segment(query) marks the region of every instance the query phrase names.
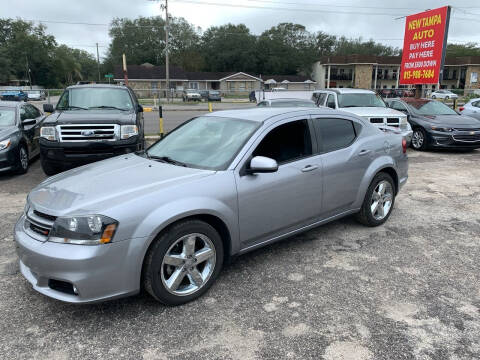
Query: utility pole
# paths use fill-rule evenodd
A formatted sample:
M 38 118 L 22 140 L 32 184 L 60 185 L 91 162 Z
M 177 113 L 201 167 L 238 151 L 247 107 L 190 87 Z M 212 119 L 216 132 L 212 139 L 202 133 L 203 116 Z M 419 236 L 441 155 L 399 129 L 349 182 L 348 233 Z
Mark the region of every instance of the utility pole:
M 98 78 L 98 82 L 102 81 L 101 80 L 100 75 L 100 69 L 99 58 L 99 54 L 98 43 L 96 43 L 97 58 L 97 62 Z
M 168 4 L 168 0 L 165 0 L 165 5 L 161 4 L 160 6 L 161 10 L 165 9 L 165 52 L 166 60 L 165 58 L 166 68 L 166 85 L 167 89 L 166 94 L 167 102 L 169 102 L 170 88 L 169 64 L 169 23 Z

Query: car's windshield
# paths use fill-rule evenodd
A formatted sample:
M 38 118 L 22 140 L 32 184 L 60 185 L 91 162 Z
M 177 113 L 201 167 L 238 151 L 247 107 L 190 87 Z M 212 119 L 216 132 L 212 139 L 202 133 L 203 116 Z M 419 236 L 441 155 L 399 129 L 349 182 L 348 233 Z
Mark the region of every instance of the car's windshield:
M 11 126 L 15 125 L 15 110 L 14 108 L 0 107 L 0 127 L 4 127 Z
M 356 107 L 387 107 L 383 101 L 379 96 L 375 94 L 363 93 L 356 93 L 352 94 L 339 94 L 338 97 L 339 108 Z
M 76 88 L 70 89 L 64 92 L 57 105 L 57 109 L 61 110 L 78 109 L 106 109 L 133 110 L 133 104 L 129 93 L 126 89 L 104 88 L 98 88 L 86 87 L 84 88 Z
M 444 104 L 438 101 L 432 100 L 433 101 L 427 100 L 418 100 L 409 102 L 409 105 L 412 107 L 414 112 L 421 115 L 458 115 L 456 112 Z
M 218 95 L 221 94 L 217 91 L 210 91 L 210 94 L 213 95 Z
M 186 123 L 175 130 L 163 139 L 152 146 L 147 151 L 147 156 L 154 158 L 158 158 L 167 159 L 171 162 L 176 162 L 186 164 L 187 166 L 214 170 L 222 170 L 226 169 L 243 145 L 258 127 L 260 123 L 253 121 L 209 116 L 207 117 L 198 117 Z
M 271 107 L 316 107 L 315 103 L 311 101 L 291 100 L 285 100 L 281 101 L 272 101 L 271 103 Z

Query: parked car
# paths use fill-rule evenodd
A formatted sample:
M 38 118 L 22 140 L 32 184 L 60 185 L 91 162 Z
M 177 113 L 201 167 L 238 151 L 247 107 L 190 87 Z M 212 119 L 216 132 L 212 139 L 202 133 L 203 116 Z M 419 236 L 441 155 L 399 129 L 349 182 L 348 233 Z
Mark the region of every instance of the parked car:
M 393 95 L 395 95 L 391 97 L 413 97 L 415 96 L 415 92 L 413 90 L 407 89 L 394 89 L 393 91 Z
M 434 99 L 443 99 L 447 100 L 450 99 L 454 99 L 458 98 L 458 95 L 448 90 L 441 89 L 431 93 L 431 98 Z
M 310 100 L 283 98 L 278 98 L 274 99 L 264 100 L 257 104 L 257 107 L 317 107 L 315 103 L 316 102 L 314 102 Z
M 13 171 L 20 173 L 26 173 L 31 159 L 39 154 L 39 130 L 44 117 L 40 111 L 34 106 L 28 103 L 10 102 L 0 101 L 0 172 Z
M 221 102 L 221 95 L 219 91 L 215 90 L 211 90 L 208 92 L 208 96 L 207 100 L 211 102 L 216 101 Z
M 459 110 L 462 115 L 466 115 L 478 119 L 476 120 L 480 120 L 480 98 L 475 98 L 477 99 L 472 99 L 467 102 L 464 106 L 460 107 L 459 106 Z
M 378 96 L 379 94 L 382 98 L 386 98 L 393 97 L 394 93 L 393 89 L 388 89 L 384 88 L 386 89 L 380 89 L 378 92 Z
M 439 101 L 427 99 L 403 98 L 401 99 L 392 99 L 388 100 L 389 106 L 394 109 L 404 112 L 408 116 L 408 120 L 413 130 L 413 135 L 411 145 L 415 150 L 425 150 L 431 148 L 442 148 L 473 149 L 480 148 L 480 121 L 468 116 L 460 115 L 449 107 Z
M 140 150 L 144 148 L 144 134 L 143 109 L 132 90 L 125 86 L 101 84 L 72 85 L 63 92 L 55 109 L 52 104 L 43 104 L 44 112 L 52 113 L 45 120 L 41 128 L 40 137 L 41 165 L 44 172 L 49 176 L 71 168 L 107 158 Z
M 18 90 L 10 90 L 8 91 L 4 91 L 1 95 L 1 100 L 6 101 L 25 101 L 25 103 L 28 99 L 28 95 L 24 91 Z
M 369 90 L 344 88 L 334 89 L 315 90 L 312 95 L 312 101 L 316 101 L 317 105 L 350 112 L 366 119 L 376 126 L 383 128 L 387 126 L 397 128 L 406 139 L 409 145 L 412 137 L 412 130 L 407 120 L 407 116 L 404 113 L 388 108 L 383 99 L 374 92 Z
M 182 93 L 182 99 L 184 102 L 195 101 L 201 101 L 202 97 L 198 90 L 188 89 L 190 90 L 184 90 Z
M 38 101 L 43 100 L 47 99 L 46 98 L 45 92 L 41 90 L 29 90 L 27 93 L 28 100 Z
M 46 180 L 29 193 L 25 210 L 15 226 L 14 236 L 20 261 L 20 271 L 38 292 L 63 301 L 75 303 L 96 302 L 138 293 L 142 287 L 156 299 L 166 304 L 176 305 L 188 302 L 204 294 L 216 279 L 224 263 L 233 257 L 353 213 L 362 224 L 376 226 L 383 224 L 391 214 L 396 195 L 407 180 L 408 164 L 405 139 L 393 132 L 383 132 L 365 120 L 354 115 L 323 109 L 254 108 L 243 110 L 220 111 L 197 117 L 181 125 L 144 152 L 133 153 L 68 171 Z
M 210 91 L 206 90 L 200 90 L 197 92 L 201 95 L 201 99 L 205 100 L 206 102 L 208 99 L 208 92 Z

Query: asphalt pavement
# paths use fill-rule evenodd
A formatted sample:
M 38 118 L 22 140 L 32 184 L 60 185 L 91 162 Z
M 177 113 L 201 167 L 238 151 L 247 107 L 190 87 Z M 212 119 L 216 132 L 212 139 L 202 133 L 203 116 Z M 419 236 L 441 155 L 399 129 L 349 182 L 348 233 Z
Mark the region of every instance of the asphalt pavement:
M 0 176 L 0 359 L 327 359 L 444 359 L 457 360 L 478 359 L 480 352 L 480 227 L 480 150 L 468 153 L 436 152 L 410 152 L 410 179 L 398 196 L 392 215 L 385 225 L 375 228 L 364 227 L 348 217 L 242 256 L 222 271 L 216 283 L 201 299 L 179 307 L 167 307 L 157 303 L 145 294 L 95 305 L 75 306 L 50 299 L 36 292 L 20 274 L 12 234 L 13 225 L 22 211 L 28 191 L 45 178 L 36 160 L 25 176 Z

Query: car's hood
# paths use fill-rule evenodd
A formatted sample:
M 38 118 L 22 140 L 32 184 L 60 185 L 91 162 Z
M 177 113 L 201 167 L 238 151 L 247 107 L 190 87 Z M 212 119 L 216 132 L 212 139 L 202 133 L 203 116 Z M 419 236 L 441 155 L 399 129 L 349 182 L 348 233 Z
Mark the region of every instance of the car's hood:
M 106 110 L 81 110 L 59 111 L 52 114 L 46 119 L 45 124 L 66 124 L 93 123 L 106 124 L 104 123 L 125 124 L 130 124 L 135 118 L 135 113 L 131 112 L 115 110 Z
M 32 190 L 28 197 L 29 201 L 37 209 L 48 214 L 57 216 L 71 214 L 80 214 L 97 213 L 143 195 L 157 191 L 172 191 L 173 188 L 196 179 L 214 174 L 214 171 L 189 168 L 153 161 L 137 155 L 132 154 L 120 156 L 77 168 L 49 178 Z
M 7 127 L 0 127 L 0 141 L 4 140 L 6 138 L 17 131 L 18 131 L 18 128 L 15 126 L 9 126 Z
M 440 126 L 457 127 L 461 126 L 464 127 L 480 128 L 480 121 L 471 117 L 464 115 L 437 115 L 435 116 L 421 116 L 422 120 L 433 123 Z
M 352 113 L 359 116 L 364 117 L 386 117 L 390 116 L 401 117 L 405 117 L 406 115 L 399 111 L 386 107 L 351 107 L 349 108 L 341 108 L 340 110 Z

